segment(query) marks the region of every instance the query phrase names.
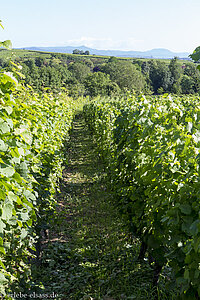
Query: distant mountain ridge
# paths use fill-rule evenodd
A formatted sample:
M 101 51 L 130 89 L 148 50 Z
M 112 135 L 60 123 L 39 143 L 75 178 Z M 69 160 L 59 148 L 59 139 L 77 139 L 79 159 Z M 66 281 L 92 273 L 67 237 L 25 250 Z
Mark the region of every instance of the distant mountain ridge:
M 111 50 L 100 50 L 94 49 L 84 46 L 68 46 L 64 47 L 29 47 L 19 48 L 22 49 L 36 51 L 52 52 L 59 53 L 67 53 L 71 54 L 75 48 L 84 51 L 88 51 L 91 53 L 90 54 L 106 56 L 128 57 L 143 58 L 148 58 L 169 59 L 174 57 L 177 56 L 177 57 L 187 59 L 190 53 L 184 52 L 173 52 L 167 49 L 163 48 L 159 48 L 146 51 L 133 51 Z

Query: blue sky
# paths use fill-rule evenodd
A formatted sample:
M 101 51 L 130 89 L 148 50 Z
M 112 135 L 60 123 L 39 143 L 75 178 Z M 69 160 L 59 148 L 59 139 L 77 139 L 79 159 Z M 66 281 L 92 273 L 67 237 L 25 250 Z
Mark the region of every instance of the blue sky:
M 3 22 L 5 29 L 0 31 L 0 40 L 11 39 L 14 47 L 37 46 L 57 46 L 74 45 L 72 46 L 85 45 L 93 48 L 102 49 L 139 50 L 149 50 L 155 48 L 166 48 L 173 51 L 185 51 L 192 52 L 196 47 L 200 45 L 200 37 L 199 33 L 200 23 L 199 10 L 200 12 L 200 0 L 69 0 L 7 0 L 1 2 L 1 11 L 0 18 Z

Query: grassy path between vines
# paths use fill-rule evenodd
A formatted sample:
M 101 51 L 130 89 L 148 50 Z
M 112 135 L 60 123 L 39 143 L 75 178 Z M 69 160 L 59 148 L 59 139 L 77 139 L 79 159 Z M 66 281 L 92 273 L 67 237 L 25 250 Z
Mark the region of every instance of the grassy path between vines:
M 61 184 L 61 192 L 58 196 L 58 204 L 57 213 L 52 220 L 52 227 L 49 231 L 49 238 L 43 240 L 43 250 L 41 263 L 35 275 L 37 283 L 42 282 L 45 288 L 43 293 L 48 294 L 52 293 L 60 295 L 55 299 L 71 299 L 75 300 L 86 299 L 102 299 L 106 300 L 123 299 L 153 299 L 151 292 L 151 284 L 152 272 L 145 260 L 142 266 L 136 261 L 139 245 L 133 242 L 126 232 L 119 215 L 112 204 L 112 195 L 106 183 L 106 178 L 102 163 L 99 158 L 93 140 L 81 115 L 78 115 L 74 121 L 70 139 L 66 144 L 65 154 L 68 161 L 66 163 Z M 165 299 L 164 294 L 162 299 Z

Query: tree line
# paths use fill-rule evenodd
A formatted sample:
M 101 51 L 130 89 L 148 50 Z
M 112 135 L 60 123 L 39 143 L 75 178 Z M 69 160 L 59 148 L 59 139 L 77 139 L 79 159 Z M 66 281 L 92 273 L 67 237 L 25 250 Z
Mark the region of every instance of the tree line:
M 46 89 L 57 92 L 63 88 L 67 89 L 69 95 L 75 98 L 79 96 L 89 96 L 94 97 L 98 95 L 105 96 L 118 96 L 129 91 L 137 93 L 153 94 L 155 95 L 167 93 L 180 94 L 194 94 L 200 92 L 200 73 L 194 63 L 188 61 L 184 62 L 180 61 L 176 58 L 171 59 L 170 62 L 159 60 L 119 59 L 115 57 L 105 58 L 82 57 L 74 55 L 69 56 L 55 53 L 48 59 L 41 54 L 35 57 L 31 57 L 15 58 L 15 61 L 19 63 L 22 67 L 22 72 L 25 76 L 24 83 L 34 86 L 35 90 L 40 92 Z M 4 58 L 0 58 L 0 66 L 10 68 L 8 61 Z
M 74 49 L 73 52 L 73 54 L 86 55 L 90 55 L 90 52 L 87 50 L 85 51 L 77 49 Z

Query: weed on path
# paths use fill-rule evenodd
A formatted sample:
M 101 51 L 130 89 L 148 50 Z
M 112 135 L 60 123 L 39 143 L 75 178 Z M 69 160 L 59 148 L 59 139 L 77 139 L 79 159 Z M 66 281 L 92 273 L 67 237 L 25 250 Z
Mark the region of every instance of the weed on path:
M 99 158 L 96 148 L 91 135 L 86 126 L 82 116 L 77 116 L 73 124 L 73 128 L 71 132 L 70 140 L 66 142 L 65 155 L 66 159 L 66 163 L 61 184 L 61 190 L 57 198 L 58 203 L 57 212 L 53 218 L 48 237 L 43 239 L 43 248 L 40 265 L 36 267 L 34 271 L 36 284 L 44 286 L 43 294 L 56 294 L 55 299 L 59 300 L 68 299 L 78 300 L 85 299 L 102 299 L 106 300 L 129 299 L 154 299 L 151 288 L 152 271 L 148 263 L 145 261 L 141 264 L 136 259 L 139 249 L 139 243 L 131 238 L 126 230 L 118 213 L 112 203 L 112 195 L 106 182 L 106 177 L 103 164 Z M 170 299 L 161 292 L 160 299 Z M 43 290 L 39 287 L 38 292 Z

